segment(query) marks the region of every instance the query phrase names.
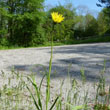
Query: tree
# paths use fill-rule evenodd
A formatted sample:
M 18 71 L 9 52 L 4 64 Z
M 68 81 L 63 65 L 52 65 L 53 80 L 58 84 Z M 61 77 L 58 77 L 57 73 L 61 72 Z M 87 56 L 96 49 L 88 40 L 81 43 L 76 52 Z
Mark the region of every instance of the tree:
M 110 9 L 109 8 L 105 8 L 99 13 L 98 20 L 99 34 L 105 34 L 103 33 L 110 34 Z
M 79 16 L 80 15 L 85 15 L 90 13 L 90 11 L 88 7 L 84 5 L 81 5 L 77 6 L 76 10 Z
M 105 20 L 104 13 L 101 11 L 99 14 L 97 19 L 98 23 L 98 29 L 99 35 L 101 35 L 105 33 L 107 29 L 107 26 Z
M 97 21 L 92 15 L 88 14 L 85 16 L 85 36 L 94 36 L 98 34 L 98 28 L 95 28 L 99 26 L 98 25 Z
M 98 26 L 97 21 L 92 15 L 88 14 L 84 16 L 80 15 L 82 16 L 78 16 L 76 17 L 77 21 L 74 28 L 75 32 L 74 36 L 75 34 L 75 38 L 84 39 L 82 38 L 86 39 L 84 38 L 89 37 L 97 35 L 98 33 L 97 34 L 98 30 L 95 28 Z
M 104 32 L 108 34 L 109 33 L 110 35 L 110 0 L 98 0 L 101 4 L 98 4 L 97 2 L 97 6 L 102 7 L 103 7 L 102 3 L 103 5 L 104 3 L 104 7 L 106 8 L 104 8 L 99 16 L 100 17 L 101 17 L 101 15 L 102 13 L 104 17 L 103 18 L 105 26 L 102 26 L 107 28 L 105 28 L 106 32 Z M 101 19 L 102 18 L 100 18 L 100 19 Z M 100 27 L 100 24 L 99 25 Z
M 101 4 L 97 3 L 96 4 L 97 6 L 102 7 L 102 4 L 104 4 L 106 6 L 104 7 L 110 8 L 110 0 L 98 0 Z
M 6 17 L 5 16 L 6 12 L 1 6 L 0 9 L 0 38 L 2 38 L 6 33 L 6 23 L 7 25 L 6 21 Z
M 5 19 L 7 23 L 6 25 L 8 33 L 8 37 L 7 38 L 11 45 L 25 46 L 36 45 L 40 42 L 38 41 L 40 38 L 41 42 L 39 43 L 43 43 L 44 40 L 43 40 L 42 27 L 43 11 L 43 4 L 44 0 L 1 0 L 0 3 L 0 4 L 4 4 L 2 6 L 2 10 L 4 10 L 6 12 Z M 42 30 L 39 30 L 40 29 Z

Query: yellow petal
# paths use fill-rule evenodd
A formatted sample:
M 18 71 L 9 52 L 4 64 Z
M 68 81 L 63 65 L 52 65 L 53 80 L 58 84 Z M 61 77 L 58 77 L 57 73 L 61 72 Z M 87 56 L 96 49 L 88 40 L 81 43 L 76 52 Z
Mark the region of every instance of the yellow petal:
M 53 12 L 51 13 L 52 19 L 53 21 L 57 23 L 59 23 L 63 21 L 64 19 L 63 15 L 62 14 L 58 14 L 58 12 Z

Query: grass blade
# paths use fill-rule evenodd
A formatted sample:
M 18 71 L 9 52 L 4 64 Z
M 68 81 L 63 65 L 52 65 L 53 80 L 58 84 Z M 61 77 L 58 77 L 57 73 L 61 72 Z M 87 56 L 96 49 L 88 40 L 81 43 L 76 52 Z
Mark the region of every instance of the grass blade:
M 33 98 L 34 103 L 37 109 L 38 110 L 40 110 L 38 105 L 31 91 L 27 85 L 26 86 L 27 88 L 30 93 L 32 98 Z
M 36 91 L 37 99 L 38 97 L 38 103 L 41 109 L 42 110 L 42 105 L 40 96 L 40 92 L 34 79 L 33 78 L 33 82 L 28 76 L 28 78 L 34 87 Z
M 42 79 L 40 83 L 39 90 L 40 92 L 42 84 L 44 79 L 46 75 L 47 74 L 45 74 Z
M 50 109 L 48 110 L 52 110 L 56 103 L 59 98 L 59 95 L 55 100 Z

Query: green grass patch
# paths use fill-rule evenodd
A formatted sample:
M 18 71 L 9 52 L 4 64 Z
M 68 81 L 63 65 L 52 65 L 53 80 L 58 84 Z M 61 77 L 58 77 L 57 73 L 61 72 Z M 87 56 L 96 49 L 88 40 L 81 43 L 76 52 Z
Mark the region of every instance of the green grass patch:
M 110 36 L 95 36 L 95 37 L 82 40 L 72 40 L 74 41 L 70 40 L 72 41 L 60 42 L 55 42 L 54 41 L 53 46 L 57 46 L 70 45 L 79 44 L 92 43 L 103 43 L 110 42 Z M 44 47 L 46 47 L 51 46 L 51 42 L 45 42 L 45 44 L 41 45 L 32 46 L 28 47 L 24 47 L 14 46 L 0 46 L 0 50 L 4 50 L 13 49 L 17 49 L 30 48 Z

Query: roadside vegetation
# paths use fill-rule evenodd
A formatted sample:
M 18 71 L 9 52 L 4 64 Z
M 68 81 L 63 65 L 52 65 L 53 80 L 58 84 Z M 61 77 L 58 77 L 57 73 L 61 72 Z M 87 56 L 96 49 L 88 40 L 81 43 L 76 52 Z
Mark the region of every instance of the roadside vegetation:
M 100 74 L 100 77 L 98 81 L 91 84 L 91 87 L 88 87 L 87 81 L 83 67 L 81 70 L 81 74 L 80 72 L 81 78 L 81 82 L 80 82 L 76 79 L 71 77 L 69 74 L 69 69 L 67 74 L 68 81 L 68 85 L 67 89 L 64 89 L 64 86 L 65 82 L 63 79 L 61 83 L 59 83 L 59 89 L 57 92 L 53 92 L 53 94 L 51 94 L 54 89 L 51 87 L 53 86 L 51 82 L 49 83 L 50 85 L 50 94 L 49 92 L 50 99 L 48 103 L 48 110 L 110 110 L 110 88 L 106 81 L 105 77 L 104 77 L 106 69 L 105 70 L 106 66 L 105 67 L 106 62 L 104 62 L 104 65 L 102 69 L 99 74 Z M 24 73 L 13 70 L 7 73 L 2 71 L 2 74 L 0 74 L 0 79 L 4 80 L 3 81 L 2 84 L 0 88 L 0 110 L 46 110 L 46 101 L 47 92 L 45 91 L 47 88 L 46 84 L 47 76 L 46 76 L 48 72 L 42 64 L 41 66 L 45 69 L 42 71 L 46 71 L 42 75 L 41 82 L 37 81 L 37 78 L 35 73 L 26 74 Z M 92 92 L 91 90 L 92 87 Z
M 0 49 L 9 48 L 29 47 L 46 46 L 50 45 L 51 40 L 51 36 L 54 36 L 53 39 L 55 45 L 64 44 L 79 44 L 84 42 L 85 43 L 104 42 L 108 42 L 110 41 L 108 37 L 110 37 L 110 15 L 109 17 L 110 8 L 103 8 L 101 12 L 99 13 L 97 17 L 94 17 L 92 13 L 87 8 L 88 11 L 84 13 L 81 13 L 81 10 L 85 10 L 84 7 L 74 8 L 73 4 L 69 3 L 65 3 L 65 5 L 60 5 L 50 8 L 49 5 L 47 9 L 44 4 L 44 0 L 30 0 L 26 1 L 18 0 L 1 0 L 0 3 Z M 60 24 L 55 25 L 54 30 L 52 30 L 52 23 L 51 14 L 54 10 L 54 12 L 58 12 L 61 14 L 65 17 L 65 20 Z M 104 36 L 101 39 L 100 36 Z

